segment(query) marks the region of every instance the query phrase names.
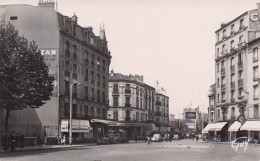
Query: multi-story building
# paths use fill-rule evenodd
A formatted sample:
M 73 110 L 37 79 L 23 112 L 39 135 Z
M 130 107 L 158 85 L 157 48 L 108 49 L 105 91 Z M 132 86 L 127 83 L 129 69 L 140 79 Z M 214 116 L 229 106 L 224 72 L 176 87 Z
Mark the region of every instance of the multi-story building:
M 161 93 L 157 91 L 155 93 L 155 104 L 154 115 L 154 119 L 155 123 L 159 126 L 168 126 L 169 124 L 169 97 L 164 94 Z
M 215 102 L 216 90 L 216 85 L 214 84 L 210 86 L 210 89 L 208 95 L 209 100 L 208 115 L 208 119 L 209 123 L 213 123 L 214 122 L 215 114 L 215 104 L 216 106 Z
M 200 111 L 199 112 L 199 107 L 195 108 L 194 109 L 189 107 L 190 108 L 184 108 L 183 111 L 183 124 L 186 124 L 188 131 L 191 132 L 201 131 L 202 125 L 202 115 Z
M 38 6 L 22 5 L 6 5 L 0 6 L 0 22 L 3 24 L 12 23 L 18 31 L 20 35 L 24 35 L 29 41 L 34 40 L 42 54 L 46 63 L 49 67 L 49 74 L 55 76 L 54 89 L 53 94 L 50 100 L 44 105 L 38 109 L 34 109 L 28 108 L 23 110 L 11 111 L 9 124 L 10 130 L 23 133 L 27 136 L 48 136 L 57 134 L 64 135 L 68 135 L 68 125 L 70 102 L 70 85 L 72 88 L 72 107 L 73 111 L 72 126 L 73 137 L 78 138 L 90 137 L 100 132 L 104 132 L 104 126 L 97 124 L 90 129 L 89 122 L 92 118 L 106 119 L 108 106 L 107 100 L 108 98 L 108 79 L 111 56 L 107 46 L 107 42 L 104 27 L 100 31 L 100 35 L 96 36 L 93 32 L 91 27 L 81 27 L 77 22 L 77 17 L 75 14 L 71 17 L 65 16 L 54 10 L 54 2 L 46 1 L 40 1 Z M 75 82 L 82 84 L 79 87 Z
M 148 85 L 143 82 L 143 76 L 134 75 L 125 75 L 118 73 L 116 73 L 112 70 L 109 76 L 109 104 L 108 117 L 106 118 L 116 121 L 116 124 L 110 126 L 110 128 L 117 129 L 123 129 L 127 131 L 130 138 L 133 138 L 137 135 L 142 137 L 146 135 L 145 131 L 145 123 L 152 119 L 152 114 L 154 110 L 154 101 L 155 89 Z
M 216 106 L 214 120 L 216 122 L 220 122 L 222 126 L 216 127 L 210 127 L 211 130 L 215 131 L 215 135 L 221 135 L 222 140 L 231 140 L 235 138 L 235 135 L 248 135 L 249 138 L 259 138 L 259 129 L 255 128 L 248 128 L 247 124 L 251 124 L 256 127 L 258 123 L 259 119 L 259 66 L 258 53 L 260 45 L 260 23 L 259 19 L 260 15 L 260 4 L 258 4 L 258 8 L 253 10 L 248 11 L 240 15 L 236 18 L 227 23 L 221 25 L 221 27 L 216 31 L 215 58 L 215 63 L 216 71 L 215 69 L 216 92 Z M 238 120 L 243 123 L 246 119 L 246 123 L 241 128 L 239 124 L 236 120 Z M 239 128 L 242 131 L 249 131 L 244 133 L 240 132 L 236 133 Z

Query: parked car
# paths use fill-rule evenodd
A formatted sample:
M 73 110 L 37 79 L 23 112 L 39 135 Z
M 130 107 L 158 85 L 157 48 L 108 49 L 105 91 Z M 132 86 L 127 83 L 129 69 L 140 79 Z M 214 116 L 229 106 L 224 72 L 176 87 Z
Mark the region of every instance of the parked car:
M 105 144 L 109 144 L 109 142 L 108 137 L 103 136 L 103 137 L 97 139 L 97 143 L 98 145 Z
M 151 140 L 153 142 L 162 142 L 163 139 L 162 138 L 161 134 L 153 134 L 153 136 Z
M 179 140 L 180 139 L 178 134 L 176 134 L 173 136 L 173 140 Z

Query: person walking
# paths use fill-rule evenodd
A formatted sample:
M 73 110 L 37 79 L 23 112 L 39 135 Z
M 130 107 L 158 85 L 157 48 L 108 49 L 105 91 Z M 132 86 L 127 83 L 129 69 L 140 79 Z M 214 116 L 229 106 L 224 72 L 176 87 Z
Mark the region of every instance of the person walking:
M 66 145 L 66 138 L 65 134 L 62 138 L 61 143 L 62 145 Z
M 24 138 L 25 138 L 23 134 L 20 133 L 19 139 L 20 143 L 20 148 L 24 148 Z

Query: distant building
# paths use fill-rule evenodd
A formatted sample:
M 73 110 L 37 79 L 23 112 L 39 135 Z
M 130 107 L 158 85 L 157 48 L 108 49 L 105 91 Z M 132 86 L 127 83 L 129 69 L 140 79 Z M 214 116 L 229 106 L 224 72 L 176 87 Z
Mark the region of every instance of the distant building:
M 158 91 L 156 91 L 155 94 L 155 104 L 154 119 L 155 123 L 160 126 L 168 126 L 169 124 L 169 97 L 164 94 L 163 94 Z
M 195 108 L 184 108 L 183 111 L 183 119 L 182 123 L 185 123 L 189 132 L 198 132 L 196 131 L 200 132 L 202 129 L 202 127 L 204 123 L 202 123 L 202 121 L 206 121 L 207 120 L 202 120 L 202 114 L 199 110 L 199 107 Z M 203 118 L 205 119 L 206 117 L 204 114 Z
M 109 108 L 107 118 L 117 122 L 113 125 L 108 126 L 114 130 L 118 129 L 122 129 L 127 131 L 130 138 L 134 138 L 136 134 L 139 137 L 145 136 L 145 127 L 147 122 L 152 119 L 152 114 L 154 110 L 154 103 L 155 91 L 154 87 L 148 85 L 143 82 L 143 76 L 135 75 L 125 75 L 118 73 L 116 73 L 112 70 L 109 76 Z
M 216 102 L 215 103 L 216 99 L 215 101 L 216 95 L 216 85 L 214 84 L 210 86 L 210 89 L 208 94 L 209 102 L 208 113 L 208 117 L 209 123 L 213 123 L 215 118 Z
M 49 74 L 55 76 L 54 89 L 53 94 L 50 100 L 39 109 L 33 109 L 29 108 L 22 110 L 12 111 L 10 115 L 9 126 L 10 131 L 21 132 L 28 137 L 45 136 L 52 136 L 56 134 L 68 136 L 69 102 L 69 97 L 70 85 L 77 80 L 82 86 L 74 85 L 72 90 L 73 96 L 73 112 L 72 129 L 73 137 L 81 139 L 89 137 L 98 136 L 106 130 L 105 124 L 99 124 L 93 123 L 91 128 L 89 122 L 93 119 L 98 119 L 105 120 L 106 118 L 108 107 L 107 101 L 108 97 L 108 75 L 111 56 L 107 46 L 107 42 L 104 28 L 101 28 L 99 36 L 94 35 L 91 27 L 83 27 L 78 24 L 78 18 L 75 14 L 71 17 L 65 16 L 54 10 L 54 1 L 40 1 L 38 6 L 22 5 L 4 5 L 0 6 L 0 24 L 12 23 L 18 30 L 20 35 L 24 35 L 29 41 L 34 40 L 42 54 L 46 63 L 49 67 Z

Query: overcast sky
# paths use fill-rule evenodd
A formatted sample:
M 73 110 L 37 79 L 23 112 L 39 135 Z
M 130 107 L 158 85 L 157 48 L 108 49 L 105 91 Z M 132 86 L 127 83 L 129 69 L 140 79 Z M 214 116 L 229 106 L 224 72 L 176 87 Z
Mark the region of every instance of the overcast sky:
M 200 106 L 201 110 L 207 111 L 208 103 L 208 95 L 209 86 L 214 83 L 214 52 L 215 36 L 214 32 L 219 29 L 222 22 L 229 22 L 243 13 L 249 10 L 255 9 L 257 4 L 260 0 L 159 0 L 67 0 L 58 0 L 58 11 L 64 15 L 71 16 L 75 13 L 78 17 L 78 23 L 82 26 L 92 26 L 96 35 L 98 35 L 100 26 L 104 21 L 108 44 L 112 57 L 110 69 L 114 69 L 115 72 L 125 74 L 138 74 L 144 76 L 144 82 L 156 88 L 156 81 L 159 80 L 159 86 L 166 89 L 166 95 L 170 97 L 170 113 L 174 114 L 178 118 L 183 109 L 190 104 L 194 107 Z M 7 4 L 21 4 L 38 5 L 38 0 L 1 0 L 0 5 Z

